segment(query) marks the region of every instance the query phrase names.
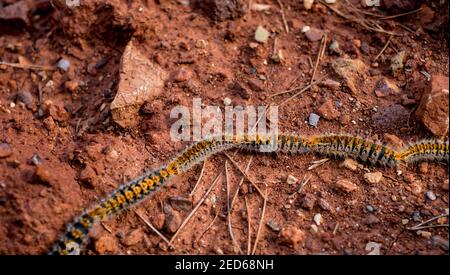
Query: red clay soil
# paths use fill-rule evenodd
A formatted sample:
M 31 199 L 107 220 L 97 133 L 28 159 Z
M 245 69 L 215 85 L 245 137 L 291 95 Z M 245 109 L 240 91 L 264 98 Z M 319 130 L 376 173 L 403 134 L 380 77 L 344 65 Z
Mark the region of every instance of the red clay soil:
M 413 14 L 379 21 L 383 29 L 401 34 L 392 36 L 388 46 L 378 59 L 373 61 L 389 39 L 389 34 L 369 30 L 338 15 L 324 5 L 315 3 L 312 10 L 306 11 L 301 0 L 282 0 L 287 25 L 291 31 L 286 31 L 277 1 L 252 1 L 271 5 L 269 12 L 241 10 L 216 13 L 188 1 L 92 1 L 70 9 L 61 1 L 32 1 L 25 19 L 0 19 L 0 62 L 53 66 L 62 58 L 70 61 L 68 71 L 19 68 L 0 64 L 0 250 L 0 254 L 45 254 L 75 216 L 126 181 L 137 176 L 144 170 L 158 167 L 181 151 L 188 143 L 170 141 L 171 109 L 178 105 L 192 106 L 192 97 L 200 97 L 205 105 L 223 106 L 226 97 L 235 105 L 260 105 L 277 104 L 291 95 L 269 96 L 292 87 L 304 87 L 310 82 L 321 42 L 309 40 L 301 30 L 305 24 L 327 32 L 327 45 L 314 77 L 342 82 L 331 66 L 339 56 L 362 61 L 367 69 L 363 74 L 364 85 L 356 84 L 356 93 L 340 84 L 316 85 L 279 108 L 279 129 L 283 132 L 299 132 L 306 135 L 344 132 L 392 142 L 397 137 L 406 143 L 433 137 L 413 113 L 420 100 L 422 86 L 431 85 L 426 76 L 448 75 L 448 42 L 445 30 L 448 19 L 448 7 L 425 1 L 421 10 Z M 255 254 L 360 254 L 377 253 L 377 246 L 380 254 L 448 254 L 448 215 L 428 224 L 440 226 L 416 230 L 407 229 L 448 211 L 449 177 L 447 164 L 428 163 L 390 168 L 364 166 L 353 171 L 341 166 L 342 160 L 331 160 L 311 170 L 306 169 L 321 157 L 309 155 L 253 155 L 248 175 L 269 196 Z M 223 177 L 170 247 L 134 213 L 139 212 L 169 239 L 223 168 L 227 158 L 220 153 L 207 160 L 199 187 L 189 196 L 200 174 L 202 164 L 172 180 L 152 197 L 95 227 L 91 234 L 92 240 L 82 253 L 91 254 L 246 254 L 248 250 L 248 221 L 250 221 L 250 246 L 252 251 L 262 213 L 263 199 L 245 179 L 235 203 L 231 220 L 236 246 L 230 237 L 226 208 L 227 194 Z M 165 83 L 164 93 L 141 107 L 138 126 L 123 130 L 110 117 L 110 105 L 117 91 L 121 55 L 130 39 L 139 50 L 173 76 Z M 374 88 L 383 75 L 400 88 L 399 92 L 382 96 L 374 94 Z M 392 55 L 405 51 L 405 67 L 393 75 L 390 68 Z M 400 14 L 403 9 L 366 8 L 352 1 L 359 10 L 384 15 Z M 259 24 L 272 33 L 267 43 L 255 44 L 254 33 Z M 228 161 L 232 195 L 242 177 L 239 171 Z M 367 172 L 381 172 L 383 176 L 379 183 L 369 184 L 363 178 Z M 326 119 L 319 109 L 328 100 L 334 104 L 332 118 Z M 244 168 L 252 156 L 238 152 L 233 158 Z M 307 123 L 310 113 L 321 113 L 322 117 L 315 128 Z M 282 51 L 282 63 L 272 58 L 276 37 L 276 48 Z M 331 8 L 343 10 L 349 2 L 338 1 Z M 338 53 L 328 49 L 332 40 L 339 42 Z M 300 193 L 296 193 L 305 177 L 310 179 Z M 290 174 L 299 180 L 291 185 L 286 182 Z M 0 1 L 6 7 L 16 1 Z M 343 186 L 341 180 L 349 180 L 348 186 Z

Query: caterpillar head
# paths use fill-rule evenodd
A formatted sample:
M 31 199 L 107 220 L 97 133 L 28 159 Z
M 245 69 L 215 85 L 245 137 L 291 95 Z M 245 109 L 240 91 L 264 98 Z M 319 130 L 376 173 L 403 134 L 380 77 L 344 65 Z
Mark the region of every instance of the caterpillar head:
M 79 255 L 81 251 L 80 243 L 79 245 L 76 241 L 69 240 L 67 241 L 63 241 L 56 244 L 53 249 L 49 254 L 52 255 Z

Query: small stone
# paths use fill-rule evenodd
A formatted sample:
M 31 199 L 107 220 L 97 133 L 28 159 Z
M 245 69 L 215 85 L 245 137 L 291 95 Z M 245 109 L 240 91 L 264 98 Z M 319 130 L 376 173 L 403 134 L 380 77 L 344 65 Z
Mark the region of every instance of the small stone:
M 94 245 L 95 247 L 95 251 L 100 254 L 104 254 L 108 252 L 114 253 L 118 251 L 118 245 L 117 240 L 113 236 L 107 235 L 103 235 L 96 240 Z
M 174 73 L 172 76 L 172 80 L 175 82 L 184 82 L 192 78 L 192 74 L 190 71 L 183 67 L 181 67 L 181 68 L 174 72 Z
M 71 92 L 73 93 L 74 92 L 78 89 L 79 85 L 79 82 L 75 80 L 70 80 L 72 81 L 66 81 L 64 84 L 65 88 Z
M 198 40 L 197 39 L 195 46 L 197 48 L 202 49 L 206 48 L 207 44 L 208 44 L 207 41 L 206 41 L 202 39 Z
M 369 242 L 366 244 L 365 251 L 370 253 L 366 254 L 368 255 L 380 255 L 380 251 L 381 245 L 380 243 L 373 242 Z
M 278 50 L 277 52 L 270 57 L 272 61 L 276 63 L 280 63 L 284 61 L 284 58 L 281 50 Z
M 226 97 L 225 97 L 223 101 L 225 106 L 227 106 L 231 105 L 231 101 L 232 102 L 230 98 Z
M 141 242 L 143 238 L 144 235 L 142 229 L 138 228 L 140 229 L 136 229 L 128 233 L 122 238 L 121 237 L 120 242 L 126 246 L 133 246 Z
M 155 228 L 159 230 L 163 229 L 165 222 L 165 214 L 163 213 L 159 213 L 152 217 L 152 223 Z
M 357 185 L 350 181 L 351 180 L 341 179 L 343 180 L 339 180 L 335 183 L 336 187 L 347 193 L 353 192 L 354 191 L 358 189 Z
M 116 161 L 119 157 L 119 155 L 117 151 L 113 149 L 110 150 L 109 149 L 106 155 L 106 161 L 110 163 L 112 163 Z
M 376 172 L 372 173 L 365 173 L 364 176 L 363 176 L 366 182 L 372 184 L 376 184 L 380 182 L 383 176 L 381 172 Z
M 421 221 L 420 211 L 417 210 L 413 212 L 413 217 L 412 217 L 414 222 L 418 222 Z
M 29 161 L 29 163 L 34 165 L 37 166 L 43 163 L 43 161 L 41 157 L 37 154 L 33 154 L 33 155 Z
M 418 235 L 426 239 L 430 239 L 432 237 L 432 233 L 428 231 L 419 230 L 418 232 L 417 230 L 417 235 Z
M 314 2 L 314 0 L 304 0 L 303 3 L 304 7 L 306 10 L 310 10 L 311 9 Z
M 314 113 L 311 113 L 308 119 L 308 122 L 311 126 L 316 127 L 317 127 L 318 121 L 319 123 L 320 116 Z
M 405 225 L 409 223 L 409 219 L 402 219 L 402 224 Z
M 253 3 L 251 8 L 252 10 L 260 12 L 261 11 L 266 11 L 270 9 L 272 7 L 269 5 L 265 4 Z
M 373 212 L 375 211 L 374 207 L 371 205 L 367 205 L 366 207 L 367 211 L 372 213 Z
M 319 86 L 322 86 L 327 87 L 333 89 L 339 89 L 341 85 L 340 82 L 330 79 L 327 79 L 325 80 L 324 80 L 318 83 Z
M 279 239 L 281 243 L 284 243 L 294 245 L 301 243 L 303 243 L 305 239 L 305 233 L 301 230 L 292 225 L 288 225 L 282 229 L 279 235 Z
M 165 227 L 168 233 L 175 233 L 180 226 L 182 222 L 182 220 L 178 212 L 173 210 L 170 211 L 170 212 L 166 214 L 165 225 Z
M 324 34 L 324 32 L 323 30 L 311 27 L 309 31 L 305 33 L 306 36 L 309 41 L 314 42 L 321 40 Z
M 347 158 L 338 166 L 343 167 L 344 167 L 352 171 L 356 171 L 360 165 L 358 162 L 350 158 Z
M 361 48 L 361 40 L 357 39 L 354 39 L 353 41 L 353 45 L 357 48 Z
M 365 63 L 358 59 L 338 58 L 332 62 L 331 65 L 332 68 L 336 74 L 343 78 L 345 86 L 350 90 L 352 94 L 357 94 L 359 90 L 357 87 L 359 87 L 360 83 L 364 83 L 366 75 L 367 69 Z
M 12 147 L 7 143 L 0 143 L 0 158 L 5 158 L 13 154 Z
M 322 217 L 320 213 L 318 213 L 314 215 L 313 219 L 316 225 L 320 226 L 322 222 Z
M 215 247 L 217 248 L 214 248 L 215 253 L 218 255 L 223 255 L 224 254 L 223 250 L 219 247 Z
M 308 193 L 302 198 L 301 203 L 301 207 L 308 210 L 314 209 L 313 208 L 315 204 L 316 200 L 315 196 L 309 193 Z
M 264 85 L 260 80 L 254 79 L 249 79 L 247 83 L 250 88 L 251 89 L 256 92 L 263 92 L 265 90 L 263 85 Z
M 191 199 L 180 196 L 176 196 L 178 197 L 173 197 L 169 198 L 170 203 L 172 207 L 176 210 L 181 211 L 188 211 L 192 209 L 192 206 L 193 204 Z
M 327 4 L 331 4 L 336 3 L 336 0 L 326 0 L 325 1 Z
M 445 239 L 438 235 L 436 235 L 432 237 L 432 245 L 436 247 L 438 247 L 444 250 L 445 251 L 449 251 L 449 240 L 447 239 Z
M 16 103 L 18 102 L 22 102 L 28 109 L 32 109 L 33 108 L 33 104 L 34 100 L 33 97 L 29 91 L 19 91 L 16 95 Z
M 400 93 L 399 89 L 396 84 L 393 83 L 386 78 L 383 77 L 383 78 L 378 81 L 375 87 L 374 92 L 378 97 L 385 97 L 391 95 L 396 95 Z
M 90 188 L 94 188 L 95 186 L 95 180 L 97 176 L 97 174 L 93 168 L 89 165 L 88 165 L 81 171 L 79 179 L 84 183 L 87 184 Z
M 404 64 L 403 64 L 406 54 L 406 52 L 405 51 L 401 51 L 395 55 L 391 58 L 391 63 L 390 67 L 393 74 L 394 72 L 394 74 L 402 69 L 403 69 Z
M 256 30 L 254 35 L 254 39 L 258 42 L 261 43 L 265 43 L 267 42 L 270 35 L 269 31 L 268 31 L 263 27 L 260 25 L 259 25 Z
M 380 221 L 375 215 L 371 214 L 364 220 L 364 223 L 367 225 L 371 225 L 379 223 Z
M 341 49 L 339 48 L 339 44 L 337 40 L 333 40 L 329 46 L 329 50 L 332 52 L 333 52 L 337 54 L 341 54 Z
M 250 48 L 252 49 L 256 49 L 259 45 L 259 44 L 254 42 L 250 42 L 249 45 Z
M 333 208 L 325 199 L 321 198 L 318 200 L 318 204 L 319 206 L 322 210 L 331 212 L 333 209 Z
M 317 233 L 319 230 L 318 226 L 315 224 L 311 224 L 310 227 L 312 233 Z
M 66 59 L 63 58 L 59 60 L 56 66 L 60 69 L 64 71 L 68 71 L 68 70 L 70 66 L 70 61 Z
M 432 201 L 436 200 L 436 196 L 433 191 L 427 191 L 426 194 L 427 198 Z
M 332 100 L 330 99 L 328 99 L 321 105 L 317 111 L 320 116 L 328 120 L 333 120 L 340 116 L 340 112 L 336 110 Z
M 272 219 L 271 219 L 267 222 L 267 226 L 272 230 L 276 232 L 279 232 L 280 230 L 280 228 L 276 222 Z
M 292 185 L 296 184 L 298 181 L 299 180 L 295 177 L 291 175 L 288 175 L 287 180 L 286 179 L 287 184 Z
M 36 166 L 35 171 L 35 176 L 36 178 L 44 183 L 51 184 L 52 180 L 51 179 L 51 173 L 42 165 L 38 165 L 40 166 Z
M 361 47 L 360 48 L 362 53 L 366 55 L 368 55 L 370 53 L 370 49 L 368 44 L 367 43 L 363 41 L 361 44 Z
M 310 26 L 306 25 L 302 27 L 301 31 L 302 33 L 306 33 L 310 31 L 311 27 L 310 29 Z
M 16 105 L 14 102 L 10 102 L 9 108 L 10 106 L 10 108 L 14 108 Z

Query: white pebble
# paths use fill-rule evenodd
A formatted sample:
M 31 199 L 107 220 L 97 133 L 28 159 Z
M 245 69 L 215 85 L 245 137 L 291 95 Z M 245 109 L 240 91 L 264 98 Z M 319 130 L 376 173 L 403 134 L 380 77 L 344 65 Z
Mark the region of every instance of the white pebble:
M 331 4 L 336 3 L 336 0 L 326 0 L 325 1 L 327 4 Z
M 320 213 L 319 213 L 315 215 L 313 219 L 315 223 L 319 226 L 320 225 L 322 221 L 322 217 Z
M 301 29 L 302 34 L 303 33 L 305 33 L 310 31 L 310 26 L 306 25 Z
M 304 0 L 304 7 L 306 10 L 310 10 L 314 2 L 314 0 Z
M 427 191 L 426 194 L 427 198 L 432 201 L 436 200 L 436 196 L 433 191 Z
M 227 106 L 231 104 L 231 99 L 227 97 L 225 97 L 223 101 L 225 103 L 223 104 Z
M 60 59 L 57 64 L 57 68 L 58 68 L 62 70 L 67 71 L 69 69 L 70 65 L 70 61 L 66 59 Z

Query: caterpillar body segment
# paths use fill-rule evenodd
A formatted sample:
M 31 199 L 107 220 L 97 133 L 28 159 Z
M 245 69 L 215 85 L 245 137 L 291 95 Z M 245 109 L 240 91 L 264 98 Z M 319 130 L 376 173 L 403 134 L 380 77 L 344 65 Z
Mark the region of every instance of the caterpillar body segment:
M 308 137 L 295 134 L 265 135 L 256 134 L 244 134 L 231 136 L 225 135 L 212 137 L 196 142 L 189 146 L 177 156 L 158 169 L 145 173 L 141 176 L 123 185 L 103 199 L 97 204 L 86 210 L 69 224 L 60 241 L 55 244 L 50 254 L 80 254 L 84 243 L 88 240 L 88 233 L 96 223 L 142 201 L 156 191 L 166 182 L 172 178 L 188 170 L 193 166 L 207 157 L 232 148 L 244 149 L 255 152 L 279 152 L 297 154 L 309 153 L 340 158 L 351 158 L 374 165 L 387 166 L 394 166 L 401 162 L 406 163 L 413 163 L 423 161 L 444 161 L 449 162 L 449 153 L 448 142 L 429 140 L 417 142 L 401 150 L 397 151 L 384 144 L 349 135 L 338 135 L 332 134 Z

